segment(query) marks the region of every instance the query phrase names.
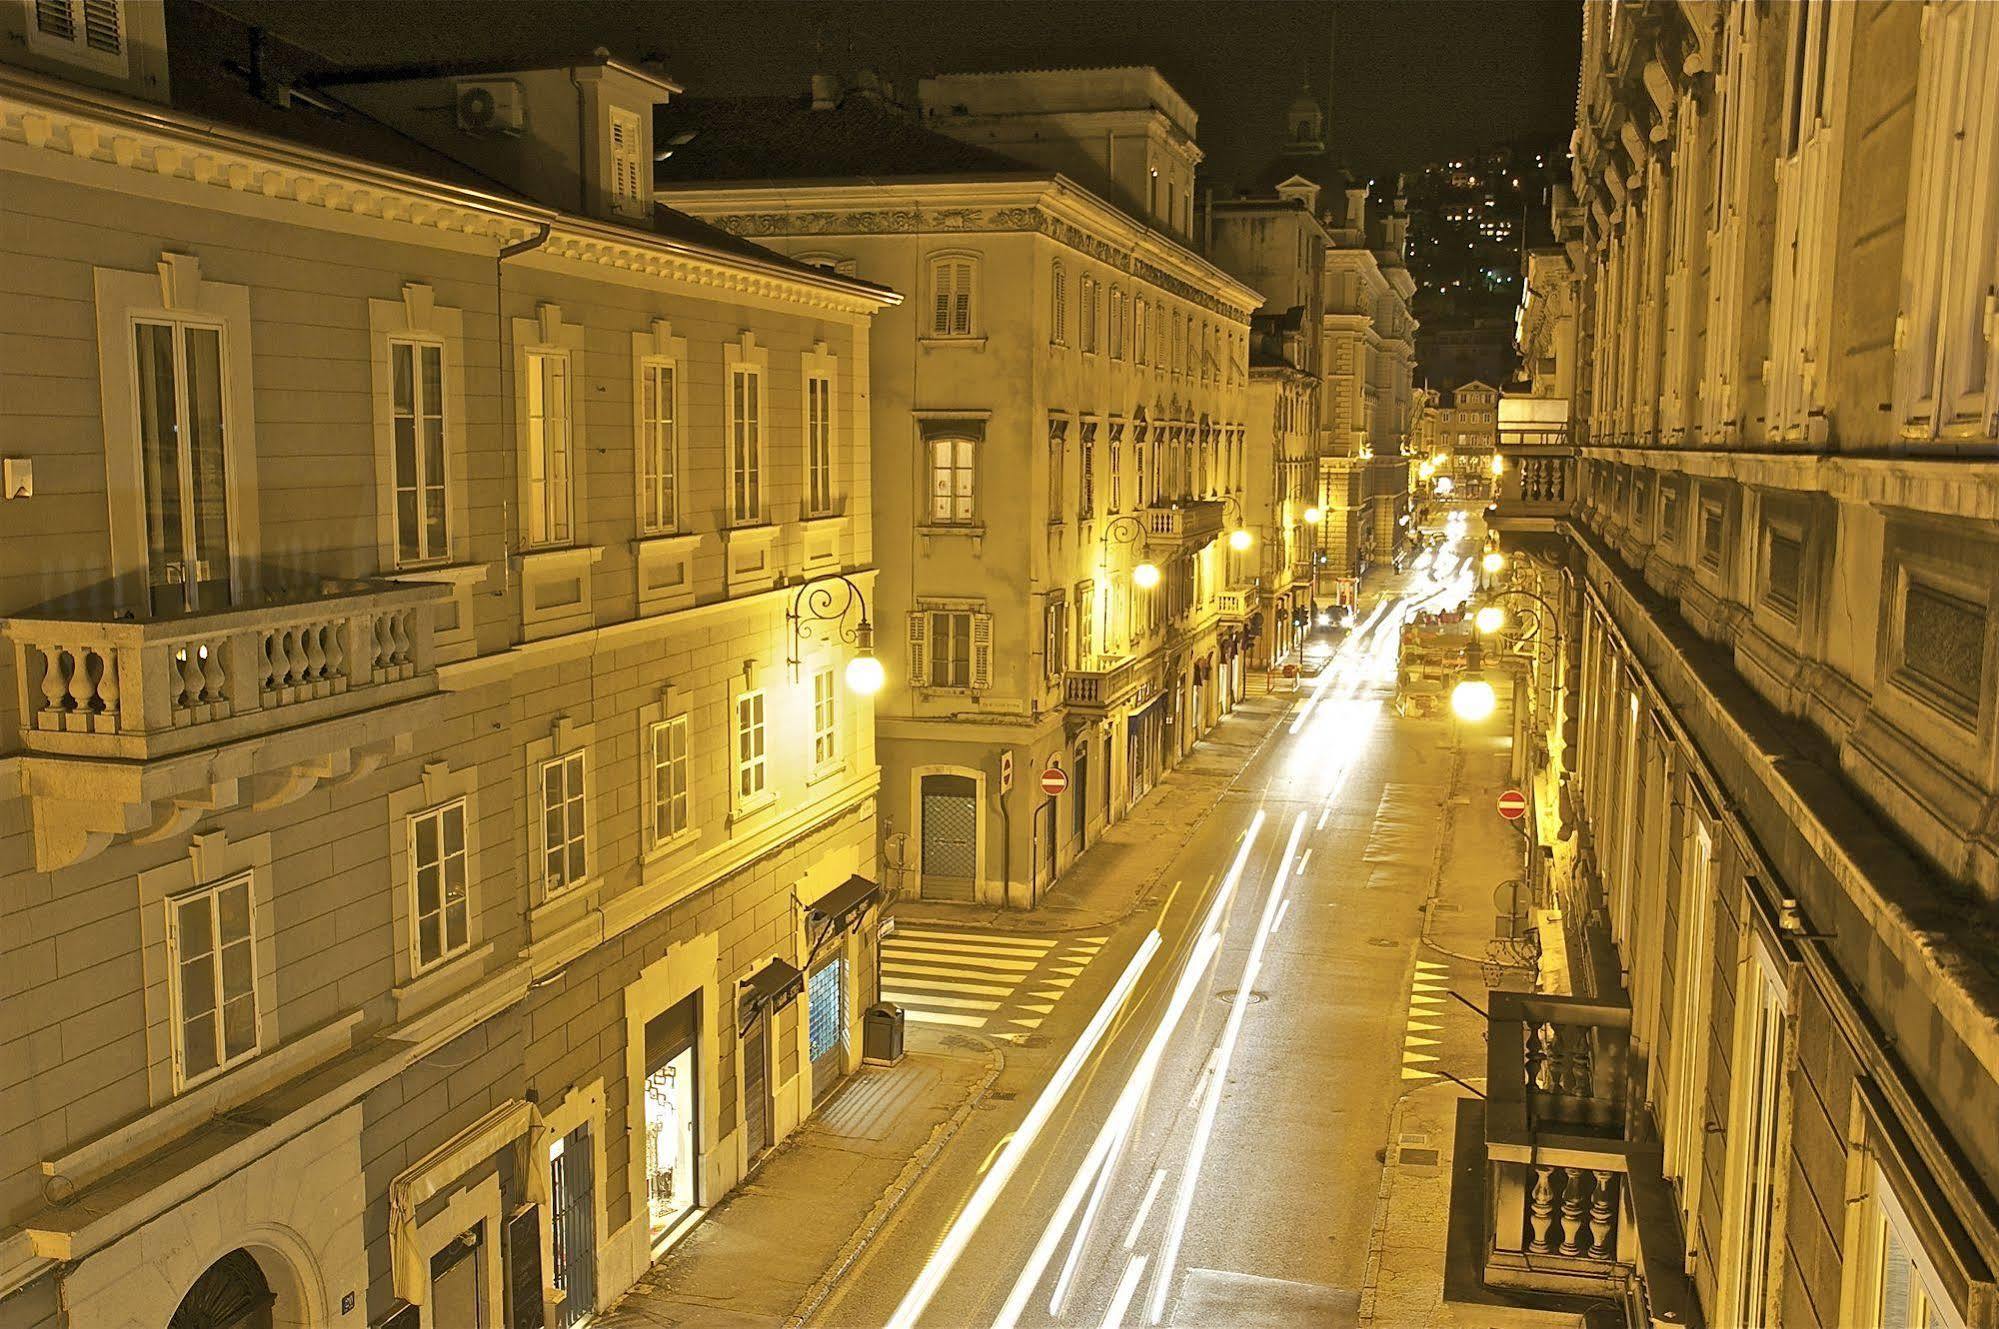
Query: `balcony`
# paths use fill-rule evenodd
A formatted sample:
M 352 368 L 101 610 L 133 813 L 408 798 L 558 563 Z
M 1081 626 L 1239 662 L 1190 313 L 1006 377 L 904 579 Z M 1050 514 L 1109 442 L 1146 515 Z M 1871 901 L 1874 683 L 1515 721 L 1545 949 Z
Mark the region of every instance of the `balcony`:
M 1217 592 L 1217 611 L 1220 618 L 1244 623 L 1256 612 L 1259 596 L 1257 588 L 1250 586 L 1227 587 Z
M 329 581 L 258 604 L 153 620 L 68 611 L 31 612 L 0 621 L 0 634 L 14 642 L 19 734 L 27 791 L 36 801 L 38 854 L 45 865 L 78 861 L 121 837 L 145 837 L 238 802 L 239 784 L 257 807 L 277 806 L 321 781 L 352 775 L 359 751 L 393 740 L 405 745 L 413 716 L 376 714 L 437 691 L 432 654 L 432 605 L 450 594 L 446 585 Z M 370 767 L 380 753 L 358 759 Z
M 1085 662 L 1083 667 L 1066 671 L 1064 677 L 1064 700 L 1069 706 L 1086 711 L 1100 713 L 1106 711 L 1136 690 L 1140 684 L 1142 672 L 1140 658 L 1127 656 L 1118 658 L 1095 657 Z
M 1661 1175 L 1658 1143 L 1626 1138 L 1630 1008 L 1619 1002 L 1496 990 L 1489 992 L 1488 1099 L 1484 1106 L 1483 1282 L 1494 1288 L 1646 1306 L 1644 1323 L 1700 1324 L 1699 1308 L 1685 1275 L 1672 1197 Z
M 1488 524 L 1500 532 L 1552 533 L 1571 515 L 1576 488 L 1577 452 L 1564 430 L 1501 437 L 1498 453 L 1504 468 L 1496 479 Z
M 1141 516 L 1146 528 L 1148 549 L 1169 551 L 1202 545 L 1220 535 L 1224 518 L 1224 503 L 1219 500 L 1183 499 L 1175 502 L 1155 504 L 1143 510 Z

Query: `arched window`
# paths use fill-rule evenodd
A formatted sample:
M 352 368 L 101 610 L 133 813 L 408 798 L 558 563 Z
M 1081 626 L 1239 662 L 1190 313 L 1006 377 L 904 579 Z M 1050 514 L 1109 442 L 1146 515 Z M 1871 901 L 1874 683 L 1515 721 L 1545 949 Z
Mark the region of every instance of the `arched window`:
M 937 255 L 929 261 L 930 305 L 928 335 L 935 337 L 973 337 L 976 324 L 976 289 L 979 265 L 976 255 L 961 253 Z

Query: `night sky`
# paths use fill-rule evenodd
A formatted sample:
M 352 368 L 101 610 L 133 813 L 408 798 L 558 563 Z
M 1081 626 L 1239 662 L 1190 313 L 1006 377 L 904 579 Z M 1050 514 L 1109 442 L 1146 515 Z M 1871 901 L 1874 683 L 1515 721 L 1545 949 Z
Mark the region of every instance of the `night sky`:
M 1414 166 L 1488 143 L 1527 136 L 1565 138 L 1573 118 L 1580 36 L 1580 0 L 1218 0 L 1212 3 L 1015 0 L 764 0 L 760 3 L 686 3 L 672 0 L 390 0 L 224 0 L 229 10 L 342 61 L 377 63 L 408 60 L 545 57 L 602 45 L 624 59 L 655 52 L 691 95 L 804 92 L 810 72 L 871 68 L 900 80 L 934 72 L 1120 64 L 1155 64 L 1195 108 L 1213 185 L 1251 175 L 1271 155 L 1287 105 L 1308 75 L 1316 96 L 1333 80 L 1330 137 L 1352 168 L 1370 174 Z

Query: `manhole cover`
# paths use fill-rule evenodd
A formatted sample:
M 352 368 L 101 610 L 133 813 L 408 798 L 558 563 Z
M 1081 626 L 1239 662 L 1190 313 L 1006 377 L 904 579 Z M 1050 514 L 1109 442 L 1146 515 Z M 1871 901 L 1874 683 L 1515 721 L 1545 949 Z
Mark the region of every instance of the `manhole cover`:
M 1380 948 L 1393 948 L 1399 944 L 1393 939 L 1384 937 L 1374 937 L 1368 939 L 1368 945 Z
M 1439 1150 L 1432 1148 L 1403 1148 L 1398 1151 L 1399 1162 L 1405 1165 L 1420 1166 L 1437 1166 L 1440 1160 Z
M 1233 1003 L 1240 989 L 1229 988 L 1214 993 L 1215 999 L 1224 1003 Z M 1267 1000 L 1267 993 L 1252 989 L 1247 995 L 1247 1004 L 1258 1004 Z

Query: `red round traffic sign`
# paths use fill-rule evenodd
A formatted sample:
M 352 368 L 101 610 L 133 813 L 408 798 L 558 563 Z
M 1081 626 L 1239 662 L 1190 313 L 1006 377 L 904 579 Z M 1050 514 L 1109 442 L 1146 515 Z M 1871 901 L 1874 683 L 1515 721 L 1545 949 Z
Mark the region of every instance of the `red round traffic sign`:
M 1518 789 L 1509 789 L 1498 796 L 1497 803 L 1497 810 L 1502 817 L 1509 820 L 1517 820 L 1524 816 L 1528 805 L 1527 797 Z
M 1052 796 L 1064 793 L 1069 787 L 1069 778 L 1063 770 L 1058 767 L 1051 766 L 1042 771 L 1040 777 L 1040 785 L 1043 792 Z

